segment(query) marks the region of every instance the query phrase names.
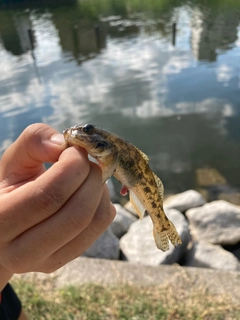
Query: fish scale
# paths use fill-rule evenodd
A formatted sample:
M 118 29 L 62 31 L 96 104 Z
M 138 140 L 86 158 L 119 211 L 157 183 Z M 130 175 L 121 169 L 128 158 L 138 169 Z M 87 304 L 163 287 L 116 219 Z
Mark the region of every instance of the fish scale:
M 70 127 L 63 132 L 67 147 L 78 145 L 85 149 L 91 156 L 97 160 L 102 170 L 102 177 L 103 183 L 113 175 L 119 180 L 122 185 L 123 195 L 129 189 L 130 199 L 140 218 L 142 218 L 146 210 L 151 217 L 153 224 L 153 233 L 156 245 L 160 250 L 165 251 L 169 249 L 169 241 L 175 246 L 182 243 L 174 224 L 167 218 L 163 208 L 163 196 L 164 188 L 162 182 L 150 168 L 148 163 L 149 161 L 148 157 L 140 150 L 136 146 L 114 134 L 89 124 Z

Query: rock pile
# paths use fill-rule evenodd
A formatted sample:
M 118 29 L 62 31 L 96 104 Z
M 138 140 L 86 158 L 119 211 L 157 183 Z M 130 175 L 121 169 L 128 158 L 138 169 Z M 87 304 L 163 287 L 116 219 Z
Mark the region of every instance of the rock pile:
M 136 214 L 129 203 L 124 207 L 118 204 L 115 204 L 117 215 L 114 221 L 105 233 L 85 252 L 85 256 L 98 258 L 127 260 L 131 262 L 155 266 L 161 264 L 169 264 L 178 263 L 182 265 L 189 266 L 210 268 L 240 271 L 240 236 L 240 207 L 221 200 L 206 203 L 201 194 L 193 190 L 191 190 L 169 197 L 164 203 L 164 209 L 166 214 L 174 224 L 182 240 L 182 245 L 178 245 L 175 249 L 171 244 L 170 250 L 163 252 L 157 249 L 154 240 L 152 233 L 153 225 L 149 216 L 144 217 L 142 220 L 137 219 Z

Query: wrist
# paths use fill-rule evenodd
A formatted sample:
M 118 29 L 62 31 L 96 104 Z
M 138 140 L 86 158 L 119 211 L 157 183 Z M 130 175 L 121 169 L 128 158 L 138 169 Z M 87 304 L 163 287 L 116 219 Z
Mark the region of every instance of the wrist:
M 0 293 L 6 285 L 13 275 L 13 274 L 0 265 Z

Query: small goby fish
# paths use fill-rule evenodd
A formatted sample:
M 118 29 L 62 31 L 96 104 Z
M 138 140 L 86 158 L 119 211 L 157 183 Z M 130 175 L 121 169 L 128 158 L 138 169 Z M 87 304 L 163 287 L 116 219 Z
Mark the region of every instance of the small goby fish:
M 96 127 L 90 124 L 80 126 L 76 126 L 66 129 L 63 133 L 67 147 L 77 145 L 85 149 L 89 155 L 96 159 L 102 170 L 102 179 L 104 184 L 113 174 L 119 180 L 122 185 L 121 194 L 125 195 L 129 189 L 130 199 L 140 218 L 142 218 L 146 210 L 151 217 L 153 224 L 153 232 L 156 246 L 163 251 L 169 250 L 169 239 L 174 246 L 182 243 L 173 223 L 169 220 L 165 214 L 163 207 L 163 193 L 164 189 L 161 180 L 153 173 L 148 164 L 149 160 L 147 156 L 140 150 L 132 144 L 127 141 L 122 139 L 116 135 L 107 131 Z

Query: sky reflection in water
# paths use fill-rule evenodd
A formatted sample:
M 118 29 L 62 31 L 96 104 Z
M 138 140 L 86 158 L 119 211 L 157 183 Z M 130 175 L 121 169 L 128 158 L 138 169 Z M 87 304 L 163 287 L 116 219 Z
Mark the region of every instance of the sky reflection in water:
M 239 79 L 240 37 L 239 17 L 240 7 L 204 7 L 200 5 L 180 5 L 176 7 L 159 8 L 157 13 L 153 7 L 148 10 L 131 5 L 127 12 L 125 3 L 120 1 L 119 7 L 101 6 L 102 1 L 82 2 L 64 7 L 0 10 L 0 153 L 13 141 L 26 126 L 35 122 L 45 122 L 60 131 L 75 124 L 92 123 L 114 132 L 131 141 L 148 154 L 151 160 L 151 166 L 162 179 L 167 192 L 176 192 L 191 188 L 200 187 L 196 177 L 197 170 L 203 168 L 214 168 L 226 179 L 227 183 L 236 188 L 240 187 L 239 159 L 240 91 Z M 96 11 L 89 13 L 88 6 L 99 3 Z M 176 42 L 173 46 L 173 23 L 176 23 Z M 29 29 L 33 32 L 34 42 L 29 41 Z

